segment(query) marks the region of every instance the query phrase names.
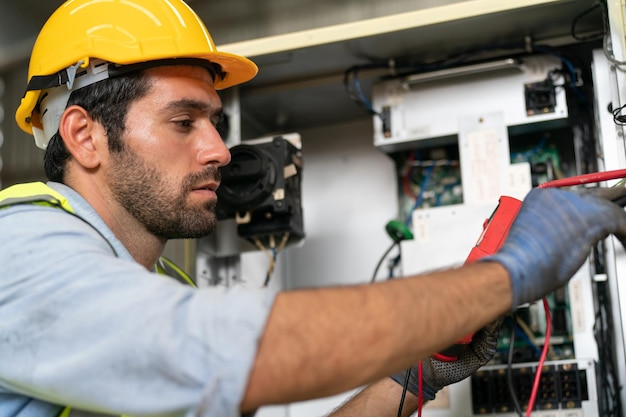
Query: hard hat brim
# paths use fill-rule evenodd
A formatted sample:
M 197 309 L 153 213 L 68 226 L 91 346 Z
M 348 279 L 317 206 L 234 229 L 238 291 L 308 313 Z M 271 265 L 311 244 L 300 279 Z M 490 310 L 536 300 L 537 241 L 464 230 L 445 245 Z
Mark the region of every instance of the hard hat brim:
M 220 65 L 223 71 L 227 75 L 221 80 L 216 80 L 215 85 L 216 90 L 220 90 L 247 82 L 254 78 L 258 72 L 258 68 L 256 64 L 250 60 L 241 56 L 220 51 L 208 56 L 204 56 L 203 58 Z

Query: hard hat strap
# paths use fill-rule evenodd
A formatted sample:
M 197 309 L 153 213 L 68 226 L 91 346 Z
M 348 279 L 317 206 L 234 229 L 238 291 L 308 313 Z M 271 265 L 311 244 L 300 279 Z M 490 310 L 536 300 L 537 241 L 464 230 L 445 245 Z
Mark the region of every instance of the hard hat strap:
M 172 58 L 148 61 L 124 65 L 117 65 L 113 64 L 109 66 L 109 75 L 111 78 L 135 71 L 139 71 L 154 67 L 165 66 L 183 65 L 192 66 L 199 66 L 208 70 L 213 80 L 219 79 L 223 79 L 226 74 L 223 71 L 220 65 L 204 59 L 198 58 Z
M 63 85 L 67 85 L 69 90 L 75 90 L 73 87 L 74 80 L 88 73 L 87 71 L 79 71 L 79 68 L 89 66 L 91 67 L 93 73 L 99 73 L 104 71 L 108 71 L 108 76 L 101 79 L 116 77 L 131 72 L 158 66 L 175 65 L 186 65 L 201 66 L 209 70 L 214 80 L 217 78 L 223 79 L 225 75 L 220 65 L 200 58 L 172 58 L 125 65 L 119 65 L 111 63 L 98 59 L 93 59 L 86 63 L 82 60 L 76 64 L 66 68 L 54 74 L 39 76 L 32 76 L 25 91 L 42 90 L 57 87 Z M 83 86 L 90 85 L 83 83 Z
M 54 74 L 41 76 L 32 76 L 27 86 L 26 91 L 40 90 L 44 90 L 61 86 L 66 85 L 69 90 L 75 90 L 74 85 L 74 81 L 85 75 L 92 74 L 100 74 L 106 71 L 111 63 L 98 59 L 82 60 L 77 63 L 62 70 Z M 82 87 L 90 84 L 83 81 Z M 109 78 L 107 73 L 107 76 L 99 79 Z M 83 70 L 78 69 L 83 68 Z

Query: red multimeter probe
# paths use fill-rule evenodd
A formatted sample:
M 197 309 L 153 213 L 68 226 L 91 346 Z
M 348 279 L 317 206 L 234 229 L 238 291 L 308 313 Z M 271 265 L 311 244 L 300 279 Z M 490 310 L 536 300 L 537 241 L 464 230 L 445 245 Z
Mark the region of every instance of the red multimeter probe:
M 510 196 L 501 196 L 499 200 L 499 204 L 489 218 L 484 221 L 483 230 L 476 244 L 472 249 L 464 264 L 470 264 L 485 256 L 496 253 L 506 239 L 509 230 L 523 202 Z M 433 355 L 433 358 L 441 361 L 450 362 L 457 360 L 459 355 L 463 350 L 472 340 L 473 334 L 470 334 L 459 340 L 453 345 Z

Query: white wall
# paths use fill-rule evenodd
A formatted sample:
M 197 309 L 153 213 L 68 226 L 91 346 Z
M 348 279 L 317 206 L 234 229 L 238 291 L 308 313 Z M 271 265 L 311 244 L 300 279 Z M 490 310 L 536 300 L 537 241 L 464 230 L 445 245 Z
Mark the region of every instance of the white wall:
M 372 122 L 370 118 L 338 125 L 322 127 L 302 132 L 304 166 L 302 181 L 302 195 L 306 238 L 302 246 L 285 251 L 283 272 L 286 288 L 295 288 L 365 282 L 370 279 L 377 262 L 391 242 L 385 231 L 385 224 L 397 215 L 395 168 L 392 160 L 373 146 Z

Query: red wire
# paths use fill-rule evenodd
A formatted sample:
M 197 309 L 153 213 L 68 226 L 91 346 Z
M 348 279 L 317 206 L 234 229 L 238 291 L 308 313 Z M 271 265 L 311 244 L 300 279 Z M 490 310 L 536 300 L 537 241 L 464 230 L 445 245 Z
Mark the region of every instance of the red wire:
M 405 195 L 415 200 L 417 196 L 413 193 L 410 187 L 408 174 L 402 177 L 402 184 Z
M 606 171 L 580 175 L 561 179 L 554 180 L 538 185 L 537 188 L 560 187 L 572 186 L 577 185 L 600 182 L 615 179 L 620 179 L 626 177 L 626 169 L 620 169 L 618 170 Z
M 418 402 L 417 413 L 418 417 L 422 416 L 423 401 L 422 384 L 423 378 L 423 374 L 422 361 L 418 362 Z
M 549 347 L 549 341 L 551 333 L 551 317 L 549 305 L 547 299 L 543 297 L 543 301 L 546 317 L 546 325 L 545 340 L 541 355 L 536 372 L 532 390 L 528 405 L 526 412 L 526 417 L 530 417 L 533 409 L 537 394 L 540 383 L 542 370 L 547 354 Z
M 403 176 L 402 179 L 402 183 L 404 194 L 413 199 L 417 199 L 417 194 L 413 193 L 410 187 L 409 180 L 409 176 L 411 172 L 411 163 L 415 158 L 413 152 L 409 153 L 409 158 L 407 162 L 406 171 Z

